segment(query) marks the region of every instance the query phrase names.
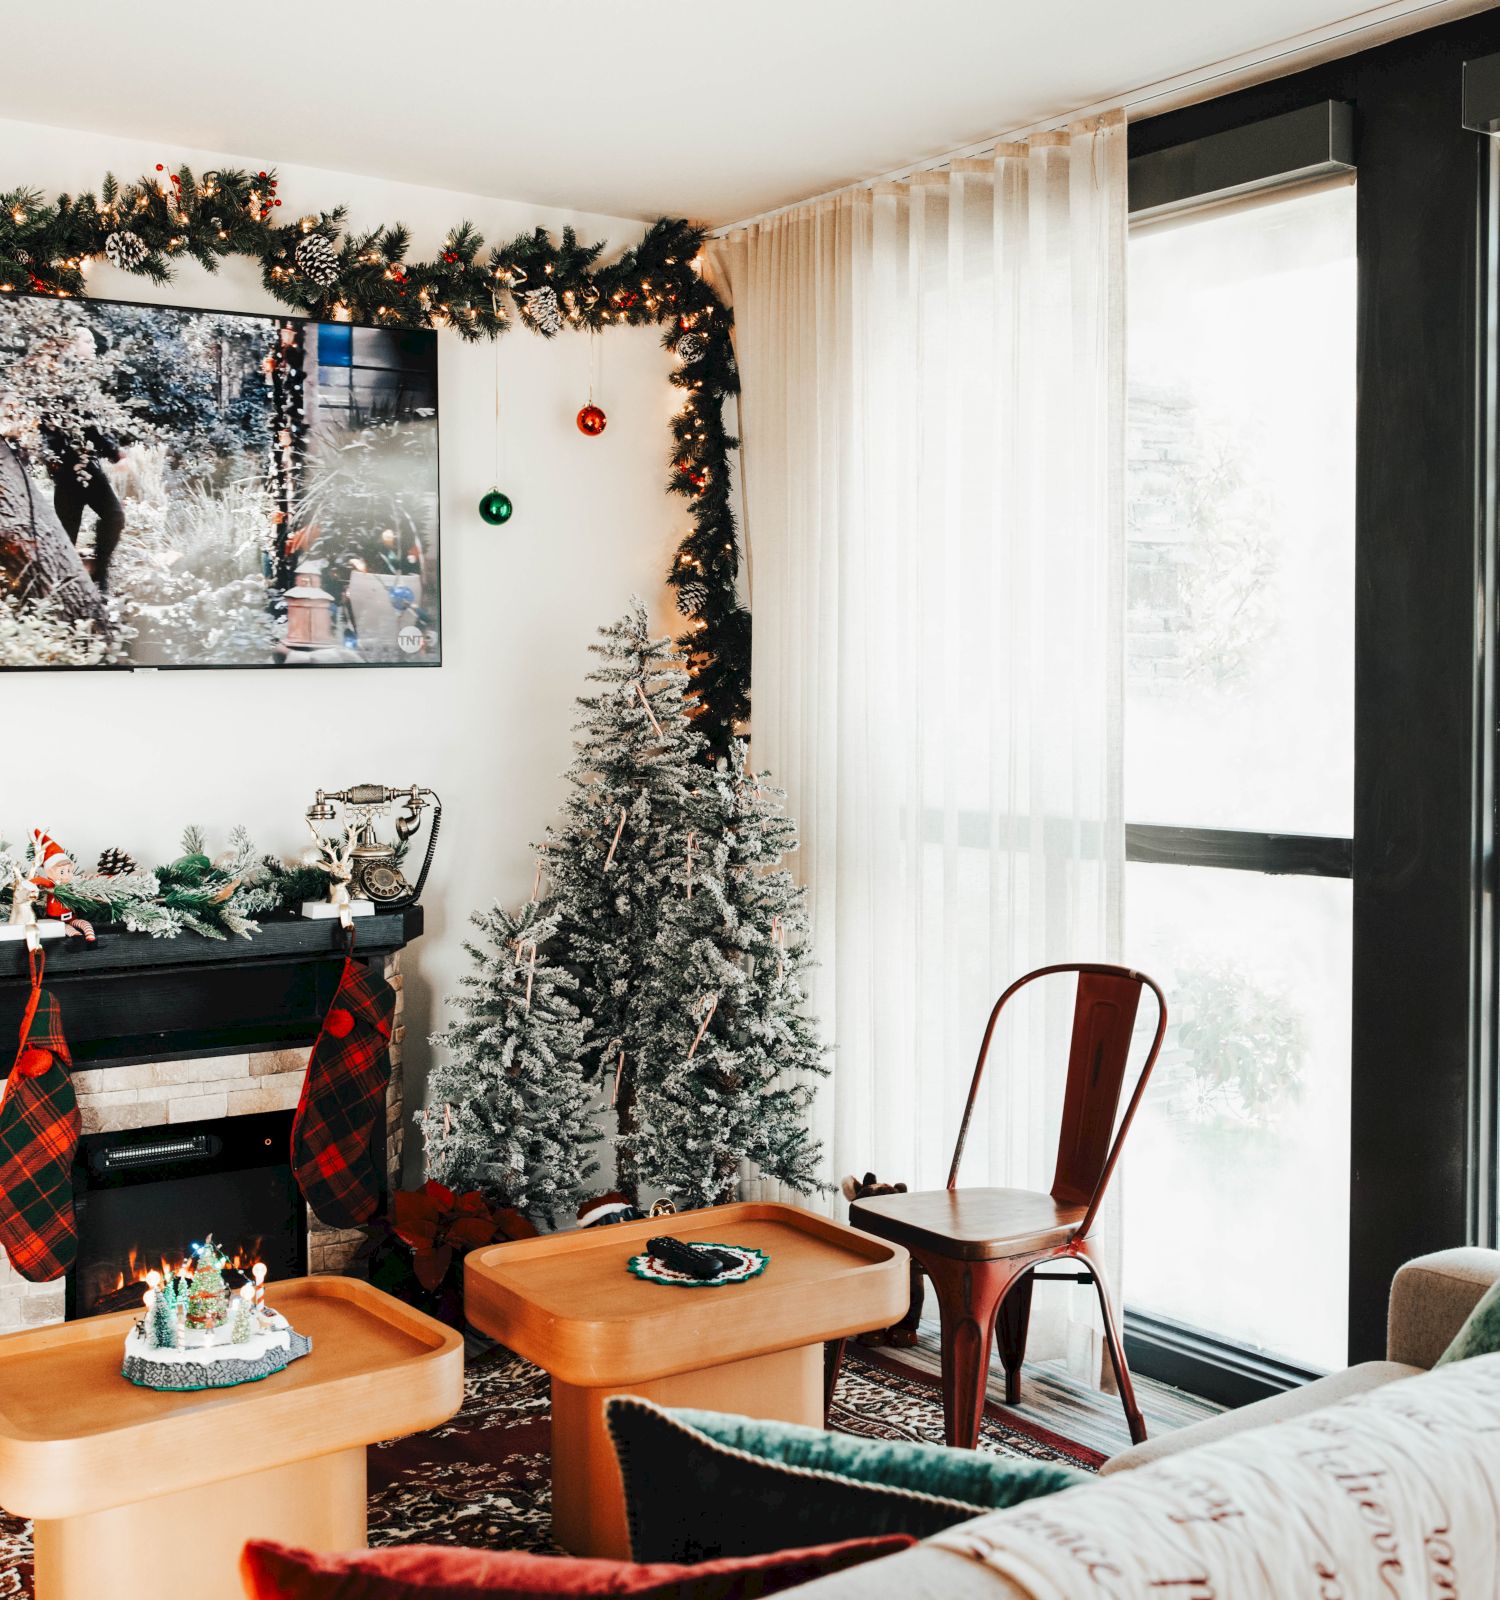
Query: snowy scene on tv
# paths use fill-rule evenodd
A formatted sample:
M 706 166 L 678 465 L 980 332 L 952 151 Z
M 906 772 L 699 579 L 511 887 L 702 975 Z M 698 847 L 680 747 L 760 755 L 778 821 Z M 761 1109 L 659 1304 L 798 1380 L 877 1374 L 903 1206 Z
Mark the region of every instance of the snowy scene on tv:
M 437 665 L 440 659 L 436 336 L 431 333 L 106 302 L 0 296 L 0 667 L 339 665 Z

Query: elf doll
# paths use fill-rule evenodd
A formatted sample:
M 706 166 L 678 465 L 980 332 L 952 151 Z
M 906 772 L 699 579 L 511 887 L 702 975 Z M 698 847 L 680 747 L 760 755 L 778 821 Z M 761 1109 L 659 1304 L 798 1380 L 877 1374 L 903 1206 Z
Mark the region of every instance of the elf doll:
M 32 858 L 28 873 L 29 881 L 37 893 L 37 903 L 45 916 L 62 922 L 69 936 L 82 936 L 87 943 L 94 943 L 95 935 L 92 925 L 58 899 L 55 890 L 72 882 L 76 874 L 76 863 L 58 843 L 42 830 L 38 829 L 32 833 Z

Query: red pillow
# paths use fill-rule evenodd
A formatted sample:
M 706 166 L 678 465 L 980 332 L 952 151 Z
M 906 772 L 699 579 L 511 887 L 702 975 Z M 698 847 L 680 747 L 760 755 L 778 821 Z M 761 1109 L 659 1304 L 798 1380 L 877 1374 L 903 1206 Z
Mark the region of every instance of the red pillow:
M 255 1600 L 541 1600 L 557 1596 L 631 1597 L 640 1600 L 671 1596 L 678 1600 L 759 1600 L 835 1572 L 906 1549 L 916 1542 L 910 1535 L 898 1534 L 749 1557 L 712 1560 L 694 1565 L 648 1564 L 430 1546 L 409 1546 L 328 1556 L 260 1540 L 247 1543 L 240 1564 L 247 1594 Z

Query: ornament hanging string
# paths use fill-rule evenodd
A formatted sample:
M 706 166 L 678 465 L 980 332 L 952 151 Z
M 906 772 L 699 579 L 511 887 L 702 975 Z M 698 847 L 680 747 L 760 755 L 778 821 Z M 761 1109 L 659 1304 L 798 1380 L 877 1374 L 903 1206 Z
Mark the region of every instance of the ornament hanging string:
M 493 342 L 494 348 L 494 473 L 493 481 L 496 488 L 500 486 L 500 340 L 496 338 Z M 492 303 L 497 320 L 499 316 L 498 297 L 492 291 Z
M 715 1013 L 718 1000 L 718 994 L 710 996 L 701 1022 L 687 1055 L 688 1061 L 693 1058 Z

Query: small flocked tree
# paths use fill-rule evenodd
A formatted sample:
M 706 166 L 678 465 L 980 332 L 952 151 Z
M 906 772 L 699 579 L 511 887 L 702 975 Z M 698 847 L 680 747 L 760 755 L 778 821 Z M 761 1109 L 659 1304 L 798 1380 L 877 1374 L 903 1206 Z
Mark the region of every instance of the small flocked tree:
M 687 672 L 676 646 L 651 634 L 639 600 L 622 620 L 602 630 L 591 694 L 582 698 L 570 798 L 544 849 L 551 898 L 511 919 L 498 910 L 481 919 L 500 954 L 479 953 L 460 1003 L 469 1018 L 435 1041 L 453 1052 L 429 1085 L 429 1119 L 444 1118 L 428 1141 L 428 1174 L 454 1187 L 473 1185 L 536 1215 L 538 1202 L 513 1187 L 548 1096 L 560 1107 L 547 1160 L 582 1178 L 586 1145 L 598 1134 L 574 1117 L 577 1062 L 617 1106 L 616 1182 L 628 1195 L 660 1188 L 682 1205 L 708 1204 L 732 1195 L 743 1161 L 802 1193 L 816 1189 L 820 1147 L 805 1127 L 813 1076 L 826 1070 L 800 979 L 809 961 L 804 897 L 781 863 L 797 843 L 777 790 L 744 772 L 744 746 L 715 768 L 690 715 Z M 522 1094 L 496 1064 L 536 1036 L 538 1089 Z M 535 939 L 538 958 L 529 1019 L 517 1002 L 530 965 L 515 958 L 517 940 Z M 567 1093 L 541 1087 L 555 1063 L 564 1063 Z M 554 1216 L 565 1208 L 559 1194 L 540 1209 Z
M 630 1139 L 641 1062 L 653 1045 L 653 998 L 643 979 L 653 961 L 661 910 L 691 833 L 711 825 L 712 801 L 702 743 L 687 714 L 688 673 L 671 640 L 652 636 L 644 606 L 637 598 L 623 619 L 600 630 L 601 640 L 591 647 L 601 659 L 589 676 L 596 691 L 581 698 L 575 757 L 568 774 L 572 786 L 562 823 L 548 835 L 546 860 L 568 962 L 579 974 L 583 1008 L 590 1025 L 586 1056 L 609 1085 L 622 1137 L 616 1181 L 630 1194 L 638 1187 L 637 1144 Z
M 580 1054 L 589 1030 L 575 1003 L 576 981 L 554 958 L 557 911 L 528 901 L 514 916 L 497 907 L 472 919 L 486 936 L 483 944 L 465 944 L 475 969 L 462 978 L 463 992 L 453 1000 L 463 1017 L 435 1040 L 449 1055 L 431 1074 L 427 1174 L 459 1192 L 478 1189 L 495 1203 L 512 1206 L 537 1220 L 555 1221 L 575 1206 L 597 1166 L 591 1147 L 602 1137 L 591 1113 L 598 1092 L 586 1080 Z
M 176 1324 L 177 1296 L 170 1273 L 166 1282 L 157 1292 L 152 1311 L 149 1330 L 150 1342 L 159 1348 L 168 1349 L 175 1347 L 177 1335 Z
M 709 1205 L 733 1198 L 743 1160 L 801 1193 L 821 1187 L 816 1170 L 820 1148 L 806 1127 L 814 1076 L 827 1070 L 816 1031 L 807 1015 L 801 977 L 809 962 L 805 897 L 781 863 L 797 844 L 794 825 L 781 808 L 782 794 L 744 769 L 745 747 L 736 741 L 728 765 L 721 762 L 711 785 L 719 825 L 680 856 L 663 911 L 647 976 L 655 1032 L 627 1145 L 640 1182 L 666 1191 L 680 1205 Z

